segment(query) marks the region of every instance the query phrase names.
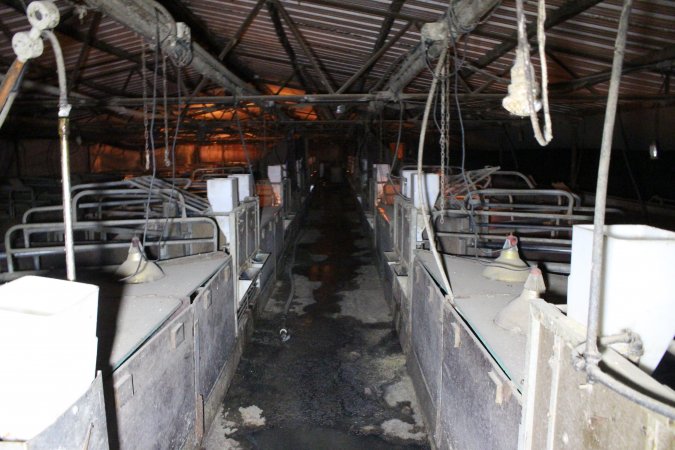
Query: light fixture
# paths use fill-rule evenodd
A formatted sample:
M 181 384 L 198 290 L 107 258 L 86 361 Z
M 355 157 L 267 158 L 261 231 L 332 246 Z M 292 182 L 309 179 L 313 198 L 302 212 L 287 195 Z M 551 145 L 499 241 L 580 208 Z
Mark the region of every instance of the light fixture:
M 336 113 L 339 115 L 344 113 L 345 111 L 345 105 L 339 104 L 336 109 Z
M 655 160 L 658 159 L 658 145 L 655 139 L 650 143 L 649 148 L 649 155 L 651 160 Z

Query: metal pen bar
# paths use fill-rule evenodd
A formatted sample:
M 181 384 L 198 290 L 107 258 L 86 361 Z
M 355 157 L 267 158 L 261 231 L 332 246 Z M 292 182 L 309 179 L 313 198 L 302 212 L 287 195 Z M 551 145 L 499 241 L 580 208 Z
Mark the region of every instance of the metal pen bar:
M 20 231 L 24 233 L 34 234 L 38 233 L 63 232 L 63 223 L 56 223 L 19 224 L 12 227 L 5 233 L 5 246 L 7 257 L 7 266 L 10 273 L 14 271 L 14 267 L 13 254 L 20 249 L 15 249 L 12 245 L 12 238 L 13 234 Z M 89 222 L 81 222 L 73 223 L 73 229 L 86 231 L 105 232 L 126 226 L 134 226 L 143 225 L 146 223 L 145 219 L 130 219 L 128 220 L 108 220 Z M 218 233 L 218 229 L 214 221 L 207 217 L 187 217 L 185 218 L 168 218 L 150 219 L 147 223 L 157 227 L 162 226 L 166 223 L 179 224 L 208 223 L 212 228 L 211 236 L 209 239 L 213 242 L 214 250 L 217 250 Z M 62 251 L 63 247 L 58 248 L 54 247 L 56 252 Z M 88 244 L 79 244 L 80 247 Z M 128 247 L 128 242 L 123 244 Z

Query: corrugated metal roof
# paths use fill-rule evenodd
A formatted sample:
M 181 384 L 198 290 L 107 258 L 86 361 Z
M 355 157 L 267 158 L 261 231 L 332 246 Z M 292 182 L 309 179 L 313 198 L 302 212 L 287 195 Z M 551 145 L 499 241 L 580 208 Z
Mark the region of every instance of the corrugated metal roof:
M 368 72 L 364 85 L 354 85 L 362 92 L 367 92 L 381 81 L 419 41 L 421 24 L 438 19 L 448 9 L 448 0 L 404 0 L 398 12 L 391 12 L 392 0 L 279 0 L 294 22 L 336 90 L 342 85 L 371 57 L 387 17 L 393 19 L 385 43 L 411 22 L 412 26 L 382 56 Z M 107 102 L 111 97 L 140 98 L 143 90 L 143 78 L 140 73 L 142 39 L 123 25 L 104 15 L 92 36 L 88 36 L 94 14 L 91 10 L 81 18 L 70 2 L 57 0 L 65 25 L 57 31 L 63 46 L 69 74 L 74 74 L 79 61 L 83 61 L 73 87 L 80 93 Z M 547 30 L 548 65 L 551 85 L 564 88 L 566 82 L 610 71 L 622 1 L 604 0 Z M 622 78 L 621 96 L 650 100 L 663 94 L 665 74 L 671 74 L 675 40 L 675 2 L 667 0 L 635 0 L 632 13 L 625 56 L 627 74 Z M 281 44 L 267 6 L 263 6 L 231 54 L 237 60 L 227 60 L 235 74 L 256 74 L 246 82 L 256 81 L 326 92 L 313 65 L 282 17 L 284 31 L 297 58 L 297 63 L 312 81 L 309 86 L 301 86 L 294 73 L 288 53 Z M 512 48 L 483 67 L 476 67 L 483 57 L 504 42 L 512 42 L 515 36 L 515 0 L 504 0 L 475 29 L 458 41 L 455 51 L 457 58 L 466 62 L 463 80 L 458 84 L 460 93 L 504 94 L 515 52 Z M 242 23 L 255 7 L 259 0 L 218 1 L 214 0 L 161 1 L 168 8 L 181 2 L 205 28 L 202 32 L 211 41 L 203 44 L 206 49 L 216 43 L 223 45 L 232 39 Z M 606 80 L 552 97 L 553 112 L 582 115 L 602 108 L 608 85 Z M 0 7 L 0 64 L 5 70 L 13 59 L 9 37 L 16 31 L 29 29 L 17 0 L 5 0 Z M 40 83 L 55 86 L 52 52 L 48 47 L 44 55 L 32 63 L 27 77 Z M 481 113 L 483 118 L 501 118 L 507 115 L 498 108 L 499 96 L 475 95 L 465 106 L 466 110 Z M 425 93 L 431 80 L 429 71 L 425 69 L 405 88 L 406 93 Z M 187 88 L 193 89 L 201 77 L 192 68 L 185 68 L 180 72 Z M 547 12 L 550 17 L 571 0 L 547 0 Z M 176 70 L 168 69 L 168 96 L 176 96 Z M 536 1 L 526 1 L 526 11 L 530 21 L 536 20 Z M 152 81 L 153 55 L 148 48 L 146 82 Z M 203 92 L 216 95 L 221 87 L 210 83 Z M 637 71 L 631 66 L 634 61 L 650 65 Z M 19 100 L 17 110 L 22 112 L 21 101 L 31 98 L 27 92 Z M 533 54 L 533 64 L 539 70 L 538 56 Z M 84 44 L 90 38 L 91 46 Z

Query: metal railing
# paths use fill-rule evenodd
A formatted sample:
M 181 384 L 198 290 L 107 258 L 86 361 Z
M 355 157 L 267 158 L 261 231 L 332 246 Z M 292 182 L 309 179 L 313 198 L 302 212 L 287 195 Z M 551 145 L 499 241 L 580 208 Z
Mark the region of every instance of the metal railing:
M 213 219 L 206 217 L 180 217 L 178 218 L 162 218 L 148 219 L 107 220 L 73 223 L 73 230 L 77 232 L 83 231 L 87 233 L 79 233 L 75 240 L 74 249 L 76 253 L 95 250 L 99 251 L 122 248 L 128 248 L 131 237 L 140 234 L 147 228 L 150 238 L 146 242 L 146 246 L 151 247 L 183 246 L 185 253 L 193 255 L 193 245 L 198 244 L 206 244 L 210 251 L 218 251 L 218 229 Z M 33 239 L 36 235 L 45 234 L 52 237 L 62 235 L 64 230 L 63 223 L 56 222 L 52 223 L 28 223 L 15 225 L 9 229 L 5 235 L 5 249 L 8 272 L 15 272 L 15 258 L 35 257 L 64 254 L 64 244 L 53 240 L 39 241 Z M 203 237 L 191 237 L 193 231 L 183 232 L 182 228 L 175 225 L 191 225 L 202 224 L 210 228 L 208 235 Z M 25 247 L 14 247 L 15 241 L 23 241 Z M 21 240 L 14 237 L 19 232 L 23 235 Z

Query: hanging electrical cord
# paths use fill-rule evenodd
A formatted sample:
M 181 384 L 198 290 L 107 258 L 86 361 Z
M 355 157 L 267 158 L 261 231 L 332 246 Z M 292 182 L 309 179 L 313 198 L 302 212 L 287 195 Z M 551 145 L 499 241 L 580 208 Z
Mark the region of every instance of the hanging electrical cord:
M 284 307 L 281 320 L 281 326 L 279 331 L 279 335 L 282 342 L 287 342 L 290 338 L 290 332 L 287 326 L 287 318 L 291 304 L 295 296 L 295 282 L 292 271 L 295 263 L 297 248 L 303 234 L 302 229 L 296 236 L 292 244 L 293 247 L 290 259 L 287 263 L 286 271 L 289 281 L 290 289 Z
M 151 173 L 151 178 L 149 186 L 148 195 L 145 205 L 145 220 L 142 239 L 141 243 L 142 245 L 141 249 L 144 251 L 146 244 L 149 218 L 150 214 L 152 194 L 156 177 L 156 158 L 154 134 L 154 130 L 157 106 L 157 84 L 159 60 L 159 56 L 161 51 L 159 35 L 159 25 L 156 26 L 156 42 L 154 60 L 153 80 L 152 87 L 153 87 L 151 113 L 149 128 L 148 132 L 149 140 L 149 145 Z
M 144 138 L 144 149 L 145 169 L 147 172 L 150 168 L 149 132 L 148 108 L 147 101 L 147 90 L 146 67 L 146 59 L 145 42 L 143 38 L 141 38 L 141 72 L 142 90 L 143 112 Z
M 175 153 L 179 131 L 183 113 L 188 106 L 187 104 L 183 105 L 182 100 L 182 92 L 181 87 L 182 83 L 181 70 L 181 66 L 174 63 L 175 64 L 177 83 L 177 96 L 178 102 L 176 124 L 174 131 L 173 139 L 171 145 L 171 189 L 168 203 L 169 207 L 173 202 L 175 193 L 176 179 L 176 164 Z M 167 225 L 168 227 L 169 218 L 167 215 L 160 237 L 160 239 L 165 236 Z
M 253 171 L 249 155 L 248 150 L 238 114 L 237 102 L 235 102 L 234 112 L 234 116 L 236 121 L 243 150 L 246 160 L 249 172 L 253 177 Z
M 142 238 L 138 243 L 138 250 L 141 255 L 138 260 L 135 270 L 128 275 L 119 280 L 125 282 L 131 280 L 140 273 L 147 259 L 145 255 L 145 247 L 146 247 L 153 190 L 156 177 L 156 160 L 154 136 L 154 129 L 157 105 L 157 83 L 159 60 L 160 47 L 159 42 L 159 28 L 157 25 L 156 32 L 156 42 L 154 60 L 153 81 L 152 85 L 153 89 L 151 115 L 149 126 L 145 125 L 145 133 L 148 143 L 146 143 L 146 170 L 152 168 L 151 178 L 144 207 L 144 221 Z M 147 110 L 144 97 L 144 119 L 146 118 L 145 114 Z M 142 41 L 142 54 L 145 55 L 144 43 Z M 145 58 L 141 57 L 143 61 L 142 66 L 145 67 Z M 145 76 L 143 76 L 143 84 L 145 90 Z M 134 246 L 134 240 L 137 238 L 132 239 L 132 246 Z M 160 271 L 162 270 L 157 266 Z
M 508 89 L 509 94 L 502 101 L 502 106 L 514 115 L 525 116 L 529 115 L 536 140 L 540 145 L 545 146 L 552 140 L 552 128 L 548 98 L 548 75 L 545 48 L 546 39 L 544 26 L 546 18 L 545 0 L 538 0 L 537 35 L 542 80 L 541 87 L 542 92 L 541 103 L 535 98 L 538 91 L 535 74 L 530 57 L 531 51 L 526 30 L 526 20 L 524 11 L 523 0 L 516 0 L 516 6 L 518 41 L 515 63 L 511 70 L 511 83 Z M 537 113 L 542 106 L 544 111 L 544 132 L 542 133 Z
M 436 246 L 434 229 L 431 223 L 426 188 L 426 184 L 423 179 L 424 174 L 422 170 L 423 162 L 424 146 L 429 118 L 431 108 L 441 71 L 445 64 L 445 60 L 448 50 L 446 45 L 442 51 L 435 70 L 425 108 L 421 128 L 418 151 L 417 177 L 418 187 L 418 192 L 421 197 L 422 213 L 429 240 L 429 245 L 442 279 L 444 289 L 451 304 L 454 304 L 454 297 L 448 277 L 442 260 Z
M 624 146 L 620 146 L 622 155 L 630 181 L 642 212 L 643 218 L 648 225 L 650 222 L 649 213 L 643 198 L 638 184 L 633 172 L 628 155 L 628 149 L 629 143 L 625 127 L 623 121 L 621 108 L 617 106 L 617 117 Z
M 401 195 L 401 189 L 396 190 L 396 185 L 393 181 L 391 177 L 391 173 L 393 172 L 396 162 L 398 158 L 397 157 L 401 141 L 402 134 L 403 116 L 404 111 L 403 102 L 399 100 L 399 120 L 397 137 L 396 144 L 392 157 L 392 161 L 390 165 L 390 169 L 387 174 L 388 180 L 390 184 L 393 188 L 396 195 Z
M 467 216 L 475 236 L 474 241 L 474 250 L 477 254 L 478 236 L 478 229 L 475 218 L 475 214 L 471 200 L 474 186 L 470 181 L 466 173 L 465 164 L 466 166 L 466 136 L 461 105 L 459 99 L 459 73 L 462 68 L 466 58 L 466 46 L 463 50 L 461 59 L 457 57 L 457 42 L 451 33 L 450 40 L 453 52 L 453 90 L 460 132 L 461 167 L 460 168 L 466 191 L 464 202 L 457 201 L 460 208 Z M 469 210 L 465 205 L 469 204 Z M 465 47 L 467 41 L 465 40 Z
M 171 163 L 169 152 L 169 119 L 168 114 L 167 83 L 167 63 L 166 65 L 167 56 L 163 55 L 162 61 L 163 81 L 163 97 L 164 119 L 164 163 L 165 167 L 170 167 Z

